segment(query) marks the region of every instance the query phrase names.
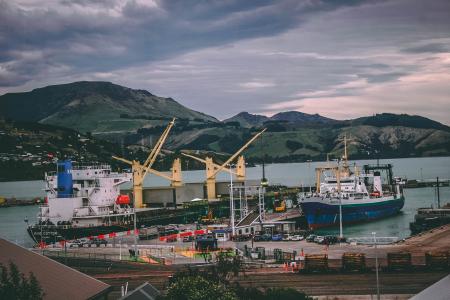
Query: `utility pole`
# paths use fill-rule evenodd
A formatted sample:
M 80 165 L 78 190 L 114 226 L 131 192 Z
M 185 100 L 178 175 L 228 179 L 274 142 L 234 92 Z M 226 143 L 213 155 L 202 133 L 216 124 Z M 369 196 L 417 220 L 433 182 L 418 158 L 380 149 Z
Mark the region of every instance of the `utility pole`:
M 235 215 L 234 207 L 234 203 L 233 192 L 234 194 L 233 185 L 233 176 L 232 172 L 230 172 L 230 196 L 229 194 L 230 202 L 230 221 L 232 229 L 232 235 L 234 239 L 235 233 L 235 222 L 234 213 Z M 233 171 L 232 170 L 232 164 L 229 164 L 230 171 Z
M 438 206 L 438 210 L 440 207 L 440 193 L 439 182 L 439 178 L 438 176 L 436 180 L 437 192 L 437 196 Z
M 137 259 L 138 250 L 137 249 L 137 232 L 136 211 L 136 207 L 133 208 L 134 212 L 134 244 L 135 258 Z
M 372 232 L 373 237 L 374 241 L 375 251 L 375 260 L 376 278 L 376 284 L 377 296 L 377 300 L 380 300 L 379 282 L 378 264 L 378 260 L 377 245 L 376 232 Z
M 340 168 L 339 159 L 338 161 L 338 165 L 336 175 L 337 182 L 338 188 L 339 206 L 339 217 L 340 225 L 339 223 L 340 229 L 340 238 L 342 241 L 343 235 L 343 229 L 342 210 L 342 195 L 341 191 L 340 172 Z
M 309 177 L 310 175 L 310 167 L 312 160 L 307 160 L 308 166 L 308 178 L 311 178 Z M 309 184 L 310 186 L 309 192 L 311 195 L 312 191 L 312 183 Z

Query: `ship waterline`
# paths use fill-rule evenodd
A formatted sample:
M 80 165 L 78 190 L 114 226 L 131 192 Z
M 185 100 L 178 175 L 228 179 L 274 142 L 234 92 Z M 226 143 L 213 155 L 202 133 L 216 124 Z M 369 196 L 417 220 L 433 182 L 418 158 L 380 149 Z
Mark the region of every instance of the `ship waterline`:
M 372 221 L 392 216 L 398 214 L 400 210 L 404 207 L 405 199 L 402 195 L 400 198 L 396 199 L 380 201 L 380 202 L 347 204 L 342 205 L 342 223 L 345 225 L 354 224 Z M 303 210 L 306 216 L 307 222 L 310 229 L 316 229 L 335 226 L 339 226 L 340 222 L 340 209 L 339 204 L 329 204 L 313 202 L 307 202 L 301 204 Z

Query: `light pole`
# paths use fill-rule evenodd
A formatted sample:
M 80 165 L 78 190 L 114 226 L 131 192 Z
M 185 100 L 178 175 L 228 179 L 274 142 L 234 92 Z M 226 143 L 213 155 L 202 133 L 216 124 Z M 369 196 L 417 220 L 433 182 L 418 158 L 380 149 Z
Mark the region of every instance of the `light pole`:
M 340 233 L 339 235 L 342 242 L 343 236 L 343 228 L 342 209 L 342 195 L 341 191 L 340 174 L 341 176 L 340 169 L 340 162 L 341 161 L 337 160 L 337 168 L 336 179 L 338 187 L 339 208 L 339 221 Z
M 379 282 L 378 265 L 378 260 L 377 245 L 376 232 L 372 232 L 373 237 L 374 241 L 375 253 L 375 260 L 376 278 L 376 284 L 377 296 L 377 300 L 380 300 Z
M 312 161 L 313 160 L 308 160 L 306 161 L 308 164 L 308 176 L 310 176 L 310 165 Z M 310 186 L 309 192 L 311 196 L 312 190 L 312 183 L 309 183 Z M 309 182 L 309 180 L 307 181 Z
M 135 258 L 137 261 L 137 256 L 138 252 L 137 247 L 137 229 L 136 210 L 136 206 L 133 207 L 134 216 L 133 220 L 134 224 L 134 246 Z
M 233 165 L 231 164 L 229 164 L 230 170 L 230 196 L 229 194 L 230 200 L 230 221 L 232 229 L 232 235 L 234 239 L 235 233 L 235 224 L 234 207 L 233 188 L 233 178 L 232 169 Z

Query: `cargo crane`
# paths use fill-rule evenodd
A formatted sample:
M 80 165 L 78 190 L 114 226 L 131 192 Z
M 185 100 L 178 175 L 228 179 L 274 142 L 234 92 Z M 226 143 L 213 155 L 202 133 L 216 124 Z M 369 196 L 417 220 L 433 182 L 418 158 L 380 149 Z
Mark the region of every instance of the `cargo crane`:
M 203 163 L 206 165 L 206 179 L 207 199 L 209 200 L 216 199 L 216 176 L 220 171 L 224 171 L 236 175 L 238 181 L 245 181 L 245 161 L 243 156 L 239 156 L 250 144 L 260 136 L 267 129 L 263 129 L 263 130 L 255 135 L 234 154 L 226 161 L 221 165 L 214 163 L 212 157 L 207 157 L 204 159 L 188 154 L 184 153 L 181 154 L 185 156 Z M 228 166 L 238 155 L 239 157 L 236 168 L 236 172 L 232 171 Z
M 162 146 L 167 138 L 169 133 L 175 122 L 175 117 L 168 125 L 160 137 L 144 163 L 142 164 L 136 160 L 131 161 L 126 159 L 114 156 L 112 157 L 115 159 L 131 165 L 132 169 L 133 177 L 133 184 L 134 204 L 135 208 L 143 208 L 143 183 L 145 177 L 149 172 L 168 179 L 171 180 L 173 185 L 181 185 L 181 164 L 179 160 L 175 160 L 174 165 L 172 169 L 172 177 L 170 177 L 157 171 L 152 169 L 152 166 L 156 160 L 157 155 L 160 153 Z

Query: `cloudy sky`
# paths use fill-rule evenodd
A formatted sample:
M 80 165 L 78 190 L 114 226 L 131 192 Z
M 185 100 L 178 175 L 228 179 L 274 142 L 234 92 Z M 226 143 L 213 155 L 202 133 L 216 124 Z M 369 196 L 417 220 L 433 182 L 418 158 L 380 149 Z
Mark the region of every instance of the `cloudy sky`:
M 108 81 L 134 88 L 146 89 L 156 95 L 172 97 L 186 106 L 223 119 L 242 111 L 270 115 L 280 111 L 295 110 L 343 119 L 383 112 L 419 114 L 450 125 L 450 0 L 339 1 L 317 0 L 242 1 L 236 0 L 198 1 L 95 0 L 0 0 L 0 93 L 26 91 L 47 85 L 83 80 L 97 80 Z

